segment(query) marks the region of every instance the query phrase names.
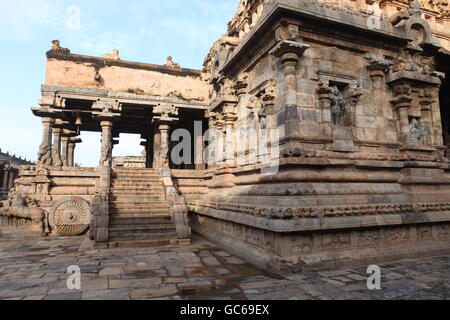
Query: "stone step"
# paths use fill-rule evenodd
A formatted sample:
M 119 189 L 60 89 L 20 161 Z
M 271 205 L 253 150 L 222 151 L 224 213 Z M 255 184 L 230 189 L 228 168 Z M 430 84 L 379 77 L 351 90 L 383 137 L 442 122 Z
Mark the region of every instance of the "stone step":
M 133 179 L 138 178 L 146 178 L 161 179 L 161 177 L 159 174 L 145 173 L 113 173 L 112 176 L 113 179 L 118 179 L 129 178 Z
M 175 224 L 172 222 L 168 223 L 158 224 L 152 224 L 130 225 L 123 225 L 117 226 L 119 225 L 110 226 L 110 232 L 124 234 L 138 234 L 142 233 L 149 234 L 172 232 L 176 232 Z
M 113 196 L 121 196 L 121 195 L 125 196 L 129 195 L 130 197 L 134 195 L 137 196 L 152 196 L 150 197 L 157 196 L 165 196 L 165 191 L 164 189 L 158 190 L 154 190 L 136 189 L 138 190 L 130 189 L 111 189 L 110 192 Z
M 125 191 L 129 190 L 136 191 L 150 192 L 155 191 L 160 191 L 165 192 L 165 190 L 166 190 L 162 184 L 161 185 L 155 184 L 151 184 L 147 186 L 144 186 L 140 184 L 132 184 L 128 185 L 124 184 L 112 184 L 110 189 L 114 191 L 116 190 L 120 191 L 121 190 L 125 190 Z
M 120 195 L 111 194 L 110 197 L 110 203 L 132 203 L 134 204 L 145 203 L 166 202 L 166 198 L 165 195 L 157 195 L 153 196 L 145 195 L 140 195 L 138 196 L 130 194 L 118 194 Z
M 132 185 L 137 186 L 137 185 L 142 186 L 164 186 L 161 180 L 159 179 L 151 179 L 138 178 L 134 179 L 124 179 L 118 180 L 120 179 L 112 180 L 111 182 L 111 186 L 128 186 Z
M 171 211 L 169 207 L 168 206 L 164 208 L 157 208 L 147 209 L 139 208 L 137 209 L 132 207 L 126 208 L 122 208 L 118 209 L 112 208 L 110 210 L 110 214 L 112 215 L 129 216 L 131 215 L 136 216 L 157 216 L 170 215 Z
M 156 202 L 156 201 L 145 203 L 146 202 L 137 203 L 131 202 L 127 202 L 113 201 L 115 202 L 110 202 L 110 209 L 125 209 L 129 208 L 140 209 L 161 209 L 168 208 L 169 206 L 168 202 L 164 201 L 162 201 Z
M 114 226 L 137 225 L 146 225 L 150 224 L 161 225 L 168 224 L 173 225 L 172 217 L 169 215 L 165 215 L 155 216 L 149 215 L 145 216 L 139 215 L 136 216 L 132 215 L 126 216 L 128 215 L 112 215 L 110 222 L 110 226 L 116 227 Z
M 109 237 L 110 241 L 138 240 L 168 240 L 177 238 L 177 234 L 175 230 L 173 231 L 169 230 L 165 231 L 150 231 L 146 230 L 146 231 L 141 230 L 123 231 L 115 231 L 110 229 L 109 233 Z
M 160 174 L 160 170 L 159 169 L 147 168 L 116 168 L 112 170 L 115 172 L 131 172 L 153 172 L 159 174 Z
M 114 171 L 111 183 L 110 196 L 110 211 L 111 217 L 109 227 L 110 247 L 143 247 L 172 244 L 178 244 L 176 229 L 171 212 L 170 204 L 166 197 L 165 188 L 158 170 L 146 169 L 118 169 Z
M 111 241 L 107 244 L 109 248 L 144 248 L 164 246 L 171 245 L 180 245 L 178 244 L 186 245 L 190 244 L 190 240 L 179 240 L 176 238 L 171 239 L 149 240 L 139 240 L 115 241 Z

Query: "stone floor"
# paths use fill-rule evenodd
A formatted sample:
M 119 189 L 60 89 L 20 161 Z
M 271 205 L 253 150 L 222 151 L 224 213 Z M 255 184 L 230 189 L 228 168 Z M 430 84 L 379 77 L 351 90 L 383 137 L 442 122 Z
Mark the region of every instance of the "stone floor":
M 287 277 L 276 277 L 268 275 L 206 241 L 196 237 L 191 246 L 175 246 L 144 249 L 122 249 L 94 250 L 91 243 L 85 237 L 36 239 L 0 230 L 0 299 L 49 300 L 74 300 L 78 299 L 101 300 L 153 299 L 220 300 L 255 300 L 370 299 L 450 299 L 450 257 L 444 257 L 405 261 L 380 266 L 382 270 L 382 290 L 372 291 L 367 290 L 367 267 L 333 271 L 304 273 Z M 67 268 L 73 265 L 79 266 L 82 272 L 81 289 L 73 291 L 67 288 Z

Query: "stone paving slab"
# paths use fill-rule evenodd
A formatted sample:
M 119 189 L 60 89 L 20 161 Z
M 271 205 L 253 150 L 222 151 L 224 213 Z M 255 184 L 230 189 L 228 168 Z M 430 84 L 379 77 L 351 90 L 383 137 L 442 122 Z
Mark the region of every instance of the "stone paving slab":
M 317 272 L 309 272 L 280 277 L 267 274 L 202 239 L 195 236 L 191 245 L 150 248 L 96 250 L 87 237 L 58 237 L 35 239 L 17 233 L 12 237 L 8 233 L 8 238 L 0 237 L 0 299 L 9 300 L 120 300 L 140 299 L 157 300 L 325 300 L 362 299 L 383 300 L 387 299 L 412 300 L 430 299 L 435 300 L 450 300 L 450 257 L 442 257 L 403 261 L 382 265 L 382 290 L 371 291 L 367 287 L 367 267 Z M 81 270 L 81 290 L 71 290 L 67 288 L 67 280 L 70 275 L 66 273 L 67 267 L 77 265 Z

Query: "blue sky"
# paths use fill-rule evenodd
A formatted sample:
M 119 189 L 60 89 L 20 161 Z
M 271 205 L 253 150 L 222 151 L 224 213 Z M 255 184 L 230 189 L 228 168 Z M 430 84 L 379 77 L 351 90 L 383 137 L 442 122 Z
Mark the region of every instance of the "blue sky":
M 204 58 L 212 45 L 226 30 L 226 26 L 236 11 L 239 0 L 130 0 L 126 1 L 120 0 L 71 0 L 0 0 L 0 129 L 0 149 L 35 160 L 42 133 L 40 119 L 32 115 L 30 108 L 37 106 L 40 95 L 40 85 L 44 82 L 45 70 L 45 53 L 50 47 L 51 40 L 59 39 L 63 47 L 69 48 L 74 53 L 98 56 L 110 52 L 115 48 L 120 50 L 121 59 L 159 64 L 164 64 L 166 57 L 170 55 L 183 67 L 201 69 Z M 83 134 L 84 143 L 77 148 L 76 161 L 86 166 L 96 166 L 98 161 L 99 138 L 98 134 Z M 131 155 L 140 153 L 139 139 L 135 137 L 123 136 L 120 145 L 115 147 L 115 155 Z

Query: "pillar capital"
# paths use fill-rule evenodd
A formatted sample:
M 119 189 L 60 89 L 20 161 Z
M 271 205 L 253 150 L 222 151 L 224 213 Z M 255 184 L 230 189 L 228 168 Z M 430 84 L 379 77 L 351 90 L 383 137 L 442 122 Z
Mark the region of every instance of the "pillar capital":
M 55 119 L 51 117 L 41 117 L 41 119 L 42 123 L 47 124 L 53 124 L 55 123 Z
M 301 57 L 310 46 L 300 42 L 289 40 L 281 40 L 270 50 L 269 54 L 281 59 L 286 62 L 291 61 L 298 61 L 299 57 Z
M 100 120 L 100 125 L 102 128 L 105 127 L 112 127 L 113 125 L 113 121 L 111 120 L 102 120 L 101 122 Z

